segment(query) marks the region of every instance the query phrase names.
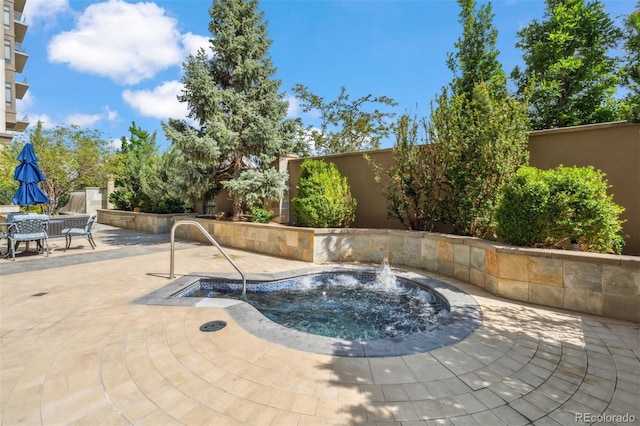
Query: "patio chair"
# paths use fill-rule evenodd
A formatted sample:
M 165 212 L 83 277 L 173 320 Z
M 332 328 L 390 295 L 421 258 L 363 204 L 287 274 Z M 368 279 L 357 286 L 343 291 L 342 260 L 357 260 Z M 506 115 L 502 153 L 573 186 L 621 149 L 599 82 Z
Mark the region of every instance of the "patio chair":
M 92 237 L 92 227 L 96 219 L 96 215 L 94 214 L 89 217 L 86 224 L 83 228 L 66 228 L 61 231 L 61 234 L 65 236 L 66 241 L 66 245 L 65 250 L 69 249 L 71 242 L 72 236 L 85 236 L 91 245 L 92 249 L 95 249 L 96 245 Z
M 15 252 L 20 242 L 37 241 L 39 249 L 46 251 L 46 256 L 49 257 L 48 238 L 48 223 L 49 219 L 47 215 L 28 214 L 30 215 L 22 215 L 14 216 L 7 230 L 7 236 L 9 244 L 9 248 L 13 261 L 15 261 Z

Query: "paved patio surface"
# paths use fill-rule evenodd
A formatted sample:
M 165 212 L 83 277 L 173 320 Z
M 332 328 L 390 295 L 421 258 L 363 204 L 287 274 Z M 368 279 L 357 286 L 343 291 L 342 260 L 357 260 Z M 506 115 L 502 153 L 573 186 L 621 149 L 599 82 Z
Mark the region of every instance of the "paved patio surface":
M 640 422 L 640 333 L 638 324 L 503 300 L 474 287 L 448 278 L 437 277 L 471 294 L 482 308 L 483 324 L 462 342 L 425 353 L 393 357 L 362 358 L 310 353 L 275 344 L 240 327 L 224 308 L 140 305 L 131 302 L 170 283 L 168 235 L 146 235 L 98 225 L 95 236 L 98 247 L 92 251 L 85 239 L 74 239 L 73 245 L 84 245 L 63 252 L 64 239 L 51 239 L 52 256 L 22 255 L 15 261 L 0 259 L 0 423 L 4 425 L 162 425 L 214 425 L 237 424 L 276 425 L 424 424 L 517 425 L 620 424 Z M 211 246 L 181 242 L 176 253 L 176 272 L 234 272 L 230 264 Z M 234 260 L 249 273 L 272 273 L 315 266 L 305 263 L 229 249 Z M 199 325 L 212 320 L 225 320 L 229 325 L 218 332 L 202 333 Z

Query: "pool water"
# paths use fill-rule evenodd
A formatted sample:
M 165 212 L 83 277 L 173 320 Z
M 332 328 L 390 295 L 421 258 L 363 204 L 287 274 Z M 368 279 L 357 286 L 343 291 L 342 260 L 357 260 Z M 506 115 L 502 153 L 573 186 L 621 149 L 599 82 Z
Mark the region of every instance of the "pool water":
M 313 334 L 350 340 L 396 338 L 414 333 L 428 331 L 449 315 L 448 305 L 444 298 L 427 288 L 408 280 L 398 279 L 384 270 L 378 273 L 326 273 L 303 276 L 285 280 L 249 285 L 246 301 L 271 320 L 286 327 Z M 180 293 L 179 297 L 207 297 L 241 299 L 241 283 L 201 279 L 196 283 Z

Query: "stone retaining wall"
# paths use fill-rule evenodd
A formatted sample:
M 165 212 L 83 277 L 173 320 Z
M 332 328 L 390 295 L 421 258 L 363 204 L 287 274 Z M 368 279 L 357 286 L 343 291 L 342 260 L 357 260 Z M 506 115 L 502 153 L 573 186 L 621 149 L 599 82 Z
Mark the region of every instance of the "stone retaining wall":
M 174 215 L 164 215 L 116 210 L 98 209 L 97 212 L 97 222 L 100 223 L 120 228 L 133 230 L 150 233 L 166 233 L 170 231 L 174 221 Z
M 522 248 L 474 238 L 434 233 L 398 230 L 354 229 L 315 229 L 266 224 L 199 219 L 188 216 L 173 216 L 170 220 L 196 220 L 223 246 L 247 250 L 315 263 L 338 262 L 380 263 L 387 256 L 392 265 L 419 268 L 468 282 L 501 297 L 609 317 L 640 322 L 640 257 L 632 256 L 596 254 L 572 251 Z M 97 219 L 101 224 L 105 218 L 113 219 L 112 225 L 144 231 L 149 228 L 170 230 L 171 224 L 160 225 L 148 215 L 141 213 L 118 214 L 100 210 Z M 176 238 L 207 242 L 206 238 L 194 226 L 176 227 Z
M 176 220 L 193 220 L 201 224 L 215 239 L 222 246 L 248 250 L 256 252 L 310 262 L 314 262 L 314 229 L 293 227 L 271 224 L 264 224 L 244 222 L 221 221 L 188 217 L 176 218 Z M 187 225 L 176 228 L 176 238 L 205 242 L 209 242 L 196 227 Z
M 379 262 L 387 255 L 391 264 L 399 266 L 404 265 L 423 269 L 471 283 L 493 294 L 510 299 L 633 321 L 640 322 L 640 257 L 598 254 L 571 251 L 521 248 L 469 237 L 413 231 L 348 229 L 344 230 L 316 230 L 314 241 L 314 262 Z

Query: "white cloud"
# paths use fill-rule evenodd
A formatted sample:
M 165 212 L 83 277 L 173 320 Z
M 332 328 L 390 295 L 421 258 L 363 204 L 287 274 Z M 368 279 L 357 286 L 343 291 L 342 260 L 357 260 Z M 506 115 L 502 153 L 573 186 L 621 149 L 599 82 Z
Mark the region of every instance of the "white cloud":
M 70 125 L 75 125 L 81 127 L 88 127 L 92 126 L 103 118 L 103 114 L 94 114 L 78 113 L 74 113 L 76 114 L 71 114 L 66 117 L 64 121 Z
M 182 42 L 184 49 L 184 54 L 185 58 L 190 54 L 195 55 L 200 48 L 203 48 L 207 54 L 211 55 L 211 51 L 210 38 L 198 35 L 188 32 L 182 36 Z
M 125 90 L 122 95 L 123 100 L 134 109 L 144 116 L 165 120 L 169 118 L 182 119 L 186 118 L 188 111 L 187 105 L 179 102 L 176 97 L 182 93 L 183 85 L 181 82 L 175 80 L 166 82 L 150 90 Z
M 288 103 L 287 118 L 295 118 L 300 117 L 301 113 L 300 101 L 295 96 L 291 95 L 292 96 L 287 96 L 285 99 Z
M 34 102 L 34 98 L 31 91 L 27 91 L 24 95 L 22 99 L 16 99 L 16 108 L 17 114 L 20 118 L 23 114 L 28 113 Z
M 299 118 L 306 117 L 311 119 L 315 119 L 319 118 L 323 115 L 320 110 L 314 108 L 307 112 L 303 112 L 300 99 L 299 99 L 293 95 L 288 95 L 285 99 L 289 104 L 287 114 L 287 118 Z
M 121 0 L 110 0 L 106 2 L 92 4 L 79 16 L 74 29 L 59 34 L 53 37 L 48 47 L 48 57 L 52 62 L 67 63 L 71 69 L 111 78 L 115 83 L 131 85 L 152 77 L 162 70 L 181 63 L 183 59 L 183 52 L 179 44 L 180 37 L 177 20 L 165 14 L 165 10 L 154 3 L 139 3 L 131 4 Z
M 28 0 L 25 4 L 24 14 L 29 25 L 43 22 L 48 23 L 54 21 L 58 14 L 67 13 L 70 9 L 68 0 Z
M 109 146 L 117 150 L 119 150 L 122 146 L 122 140 L 118 138 L 114 138 L 116 139 L 111 139 L 109 142 Z
M 100 113 L 89 114 L 85 113 L 77 113 L 68 115 L 65 119 L 64 122 L 70 125 L 74 125 L 85 128 L 93 127 L 97 123 L 104 120 L 111 121 L 115 121 L 118 116 L 117 112 L 111 110 L 107 107 L 104 107 L 104 111 Z
M 58 124 L 54 119 L 50 117 L 46 114 L 29 114 L 29 128 L 35 127 L 39 120 L 42 122 L 42 129 L 51 129 L 55 128 Z

